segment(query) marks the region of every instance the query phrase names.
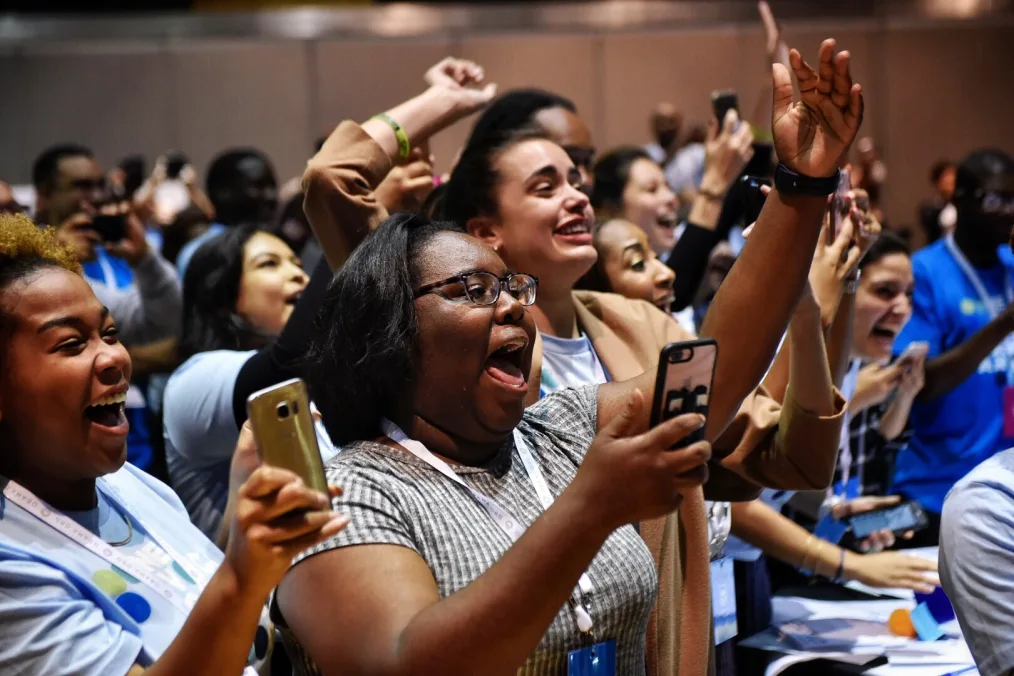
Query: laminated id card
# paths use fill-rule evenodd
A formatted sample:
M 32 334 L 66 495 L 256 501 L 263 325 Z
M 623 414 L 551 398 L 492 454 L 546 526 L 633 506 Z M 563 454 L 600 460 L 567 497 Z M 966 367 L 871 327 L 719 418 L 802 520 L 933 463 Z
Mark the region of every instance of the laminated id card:
M 711 581 L 716 645 L 735 637 L 738 632 L 736 606 L 736 600 L 734 570 L 734 560 L 729 557 L 724 557 L 711 563 Z
M 568 655 L 568 676 L 616 676 L 616 644 L 614 638 L 603 642 L 597 643 L 589 647 L 571 651 Z

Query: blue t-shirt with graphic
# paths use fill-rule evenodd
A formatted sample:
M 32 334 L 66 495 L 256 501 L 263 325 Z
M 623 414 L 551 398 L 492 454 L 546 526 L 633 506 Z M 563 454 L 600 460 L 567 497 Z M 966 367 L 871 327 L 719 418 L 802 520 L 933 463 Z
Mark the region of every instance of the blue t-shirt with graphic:
M 946 494 L 954 484 L 980 463 L 1010 445 L 1011 440 L 1003 440 L 1002 404 L 1003 390 L 1007 383 L 1014 384 L 1011 362 L 1014 351 L 1014 336 L 1009 336 L 979 366 L 976 372 L 951 392 L 929 401 L 917 401 L 913 406 L 910 419 L 913 429 L 910 447 L 898 454 L 892 491 L 918 501 L 929 510 L 939 514 Z M 929 360 L 962 344 L 991 321 L 990 312 L 943 239 L 913 255 L 915 286 L 912 318 L 896 341 L 895 350 L 899 354 L 913 341 L 929 342 Z M 1010 262 L 1001 257 L 1001 263 L 991 269 L 976 269 L 981 282 L 997 308 L 1007 306 L 1005 277 L 1012 274 Z

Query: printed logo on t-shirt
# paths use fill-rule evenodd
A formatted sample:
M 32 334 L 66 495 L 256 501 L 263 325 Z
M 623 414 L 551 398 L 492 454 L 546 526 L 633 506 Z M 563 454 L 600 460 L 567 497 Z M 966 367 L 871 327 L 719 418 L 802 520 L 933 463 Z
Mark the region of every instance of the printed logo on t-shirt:
M 981 303 L 977 302 L 973 299 L 969 298 L 963 298 L 960 304 L 960 310 L 963 315 L 968 316 L 974 316 L 979 310 L 981 308 L 985 310 Z

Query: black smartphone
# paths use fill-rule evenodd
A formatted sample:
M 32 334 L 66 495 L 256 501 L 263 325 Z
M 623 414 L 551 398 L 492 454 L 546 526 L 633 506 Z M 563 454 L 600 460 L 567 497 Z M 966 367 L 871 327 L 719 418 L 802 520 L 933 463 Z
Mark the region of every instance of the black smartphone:
M 720 129 L 724 123 L 725 118 L 728 111 L 733 109 L 739 112 L 738 101 L 738 96 L 734 90 L 722 90 L 720 91 L 714 91 L 711 96 L 714 113 Z
M 855 515 L 849 518 L 852 534 L 858 540 L 863 540 L 875 532 L 883 530 L 889 530 L 898 536 L 911 531 L 920 531 L 928 526 L 928 519 L 924 510 L 918 502 L 911 501 L 873 511 Z
M 692 413 L 708 414 L 718 348 L 717 343 L 710 338 L 692 341 L 671 343 L 662 348 L 658 365 L 651 419 L 652 426 L 677 416 Z M 675 444 L 674 449 L 682 448 L 705 438 L 702 428 Z
M 771 182 L 769 179 L 747 175 L 740 179 L 744 208 L 744 227 L 756 222 L 766 200 L 766 196 L 761 190 L 761 186 L 771 186 Z
M 178 178 L 182 169 L 189 161 L 187 157 L 183 153 L 174 151 L 166 154 L 166 177 L 173 180 Z
M 101 213 L 93 217 L 91 227 L 100 237 L 104 242 L 115 242 L 120 241 L 126 238 L 126 218 L 125 214 L 101 214 Z
M 845 220 L 848 216 L 850 211 L 849 193 L 851 189 L 851 184 L 849 170 L 846 168 L 840 170 L 838 185 L 834 194 L 832 195 L 830 207 L 831 227 L 828 231 L 828 240 L 831 244 L 837 239 Z

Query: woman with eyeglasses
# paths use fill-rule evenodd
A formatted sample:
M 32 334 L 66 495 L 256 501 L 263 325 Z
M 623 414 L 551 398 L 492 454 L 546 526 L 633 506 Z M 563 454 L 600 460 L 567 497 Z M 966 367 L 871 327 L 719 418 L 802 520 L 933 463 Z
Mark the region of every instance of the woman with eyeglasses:
M 493 352 L 470 345 L 478 339 L 447 333 L 439 343 L 419 334 L 418 358 L 478 351 L 490 358 L 490 378 L 506 373 L 504 382 L 525 383 L 527 404 L 537 402 L 545 384 L 544 335 L 575 337 L 584 329 L 594 346 L 575 367 L 592 375 L 581 383 L 599 390 L 598 431 L 605 425 L 601 396 L 615 384 L 653 370 L 662 345 L 688 336 L 671 319 L 650 306 L 607 295 L 590 295 L 587 305 L 572 294 L 573 285 L 595 260 L 589 233 L 593 216 L 576 167 L 561 147 L 530 131 L 502 134 L 493 126 L 486 138 L 469 140 L 445 194 L 445 209 L 472 234 L 487 242 L 512 269 L 539 277 L 539 298 L 527 312 L 538 326 L 531 360 L 506 366 Z M 743 255 L 716 301 L 703 333 L 717 338 L 721 351 L 706 436 L 722 442 L 724 464 L 711 463 L 710 494 L 746 499 L 757 494 L 757 483 L 825 486 L 833 469 L 843 404 L 834 396 L 818 329 L 815 350 L 823 364 L 787 403 L 787 415 L 756 388 L 773 355 L 804 282 L 826 200 L 778 193 L 768 203 L 759 227 L 764 232 Z M 341 265 L 355 247 L 385 216 L 372 197 L 377 181 L 391 161 L 408 150 L 413 134 L 428 129 L 472 91 L 468 86 L 481 80 L 481 70 L 472 64 L 452 61 L 427 74 L 444 90 L 439 97 L 427 92 L 362 125 L 342 123 L 310 164 L 305 179 L 310 224 L 331 235 L 320 240 L 332 265 Z M 680 510 L 671 517 L 641 522 L 641 534 L 657 562 L 661 611 L 648 634 L 646 648 L 650 673 L 705 673 L 711 641 L 706 524 L 701 491 L 692 486 L 683 491 Z M 323 646 L 312 633 L 322 620 L 305 602 L 311 589 L 322 592 L 327 571 L 349 557 L 351 548 L 341 545 L 341 551 L 312 556 L 297 566 L 278 597 L 286 617 L 323 672 L 352 664 L 408 666 L 408 652 L 387 652 L 389 646 L 402 646 L 414 618 L 430 606 L 473 612 L 461 597 L 482 605 L 485 594 L 451 594 L 470 579 L 437 580 L 436 598 L 420 599 L 420 609 L 392 614 L 391 597 L 371 591 L 368 599 L 346 597 L 344 590 L 328 589 L 332 608 L 367 603 L 390 633 L 376 638 L 382 644 L 355 657 L 339 646 Z M 435 445 L 499 429 L 502 443 L 511 431 L 500 423 L 503 413 L 473 396 L 467 372 L 442 395 L 430 378 L 420 378 L 411 395 L 384 395 L 385 406 L 421 415 Z M 839 72 L 840 97 L 849 103 L 824 122 L 839 134 L 820 150 L 808 149 L 796 169 L 818 175 L 835 173 L 839 156 L 858 124 L 859 90 L 850 86 L 847 55 L 834 56 L 830 40 L 820 49 L 822 66 Z M 816 111 L 824 95 L 808 88 L 807 102 L 792 107 L 785 96 L 776 112 L 776 135 L 782 157 L 799 157 L 800 122 Z M 381 331 L 335 363 L 350 369 L 404 331 Z M 566 410 L 582 408 L 570 400 L 562 410 L 550 404 L 576 395 L 562 387 L 534 406 L 539 414 L 552 410 L 553 420 L 568 426 Z M 401 530 L 421 549 L 422 532 L 413 524 L 395 527 L 382 524 L 361 535 L 367 541 Z M 393 500 L 379 511 L 398 510 L 398 519 L 429 519 L 430 509 Z M 462 270 L 430 270 L 424 256 L 412 265 L 422 284 L 443 280 Z M 449 638 L 436 628 L 412 655 L 431 656 Z M 393 428 L 378 432 L 376 417 L 343 413 L 368 425 L 367 438 L 399 436 Z M 795 55 L 796 76 L 816 85 L 820 77 Z M 351 334 L 336 312 L 331 339 Z M 388 369 L 383 377 L 402 384 L 409 370 Z M 788 72 L 776 70 L 776 87 L 790 90 Z M 357 308 L 368 289 L 361 287 L 348 297 Z M 350 375 L 329 373 L 326 381 L 339 384 Z M 475 659 L 477 644 L 455 649 Z M 366 525 L 378 516 L 372 496 Z M 626 370 L 602 368 L 607 357 Z M 512 672 L 521 662 L 495 662 Z M 470 420 L 473 406 L 482 409 L 479 421 Z M 356 381 L 366 389 L 377 376 Z M 404 303 L 390 300 L 383 306 L 402 308 Z M 433 589 L 424 576 L 418 584 Z M 528 673 L 541 673 L 537 662 Z M 475 370 L 486 374 L 481 360 Z M 377 629 L 366 622 L 362 631 Z

